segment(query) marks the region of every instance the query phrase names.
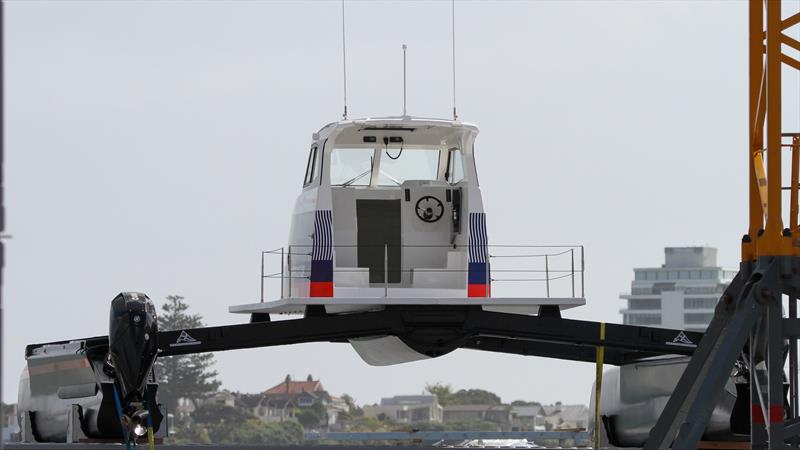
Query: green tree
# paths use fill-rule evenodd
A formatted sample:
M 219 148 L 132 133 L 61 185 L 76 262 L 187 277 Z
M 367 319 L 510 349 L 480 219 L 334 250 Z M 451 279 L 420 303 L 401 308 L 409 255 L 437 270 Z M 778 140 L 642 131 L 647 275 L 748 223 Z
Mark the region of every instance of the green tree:
M 227 405 L 210 403 L 199 406 L 191 415 L 192 419 L 197 423 L 207 424 L 228 423 L 235 424 L 243 422 L 254 417 L 253 415 L 245 411 Z
M 493 393 L 482 389 L 468 389 L 466 390 L 462 389 L 449 396 L 449 404 L 457 405 L 474 404 L 485 404 L 498 405 L 502 403 L 500 397 Z
M 249 444 L 272 445 L 295 445 L 304 443 L 303 429 L 299 424 L 292 421 L 265 423 L 256 418 L 250 418 L 237 423 L 224 422 L 222 423 L 198 424 L 194 426 L 206 428 L 211 441 L 217 444 Z
M 322 418 L 318 411 L 312 408 L 296 408 L 295 411 L 295 417 L 300 424 L 306 429 L 315 429 L 319 428 L 322 420 Z
M 514 406 L 541 406 L 540 402 L 532 401 L 519 400 L 515 400 L 509 405 Z
M 426 392 L 437 397 L 439 404 L 443 406 L 450 404 L 451 397 L 453 394 L 451 386 L 448 384 L 444 384 L 439 382 L 431 384 L 427 384 L 425 388 Z
M 348 394 L 343 394 L 341 398 L 346 404 L 348 408 L 347 414 L 351 417 L 361 416 L 365 415 L 364 414 L 363 408 L 359 407 L 355 402 L 354 398 Z
M 158 396 L 160 401 L 171 412 L 176 410 L 178 399 L 187 398 L 194 402 L 219 388 L 220 382 L 216 380 L 217 372 L 211 369 L 214 363 L 213 354 L 205 354 L 183 355 L 158 358 L 155 365 L 156 375 L 159 382 Z M 158 316 L 158 326 L 160 331 L 190 329 L 204 326 L 201 315 L 188 313 L 189 306 L 184 302 L 182 296 L 172 295 L 167 297 Z

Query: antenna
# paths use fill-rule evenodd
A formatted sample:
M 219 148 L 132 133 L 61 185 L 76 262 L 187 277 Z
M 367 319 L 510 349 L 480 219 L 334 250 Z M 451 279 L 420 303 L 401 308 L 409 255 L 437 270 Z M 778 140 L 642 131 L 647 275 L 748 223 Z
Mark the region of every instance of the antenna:
M 403 116 L 407 116 L 406 99 L 406 57 L 407 45 L 403 43 L 402 47 L 403 53 Z
M 343 68 L 343 98 L 344 104 L 343 119 L 347 121 L 347 82 L 346 59 L 346 51 L 345 28 L 345 2 L 346 1 L 342 0 L 341 4 L 342 22 L 342 46 Z
M 451 0 L 451 13 L 452 35 L 452 79 L 453 87 L 452 85 L 453 93 L 453 120 L 457 120 L 458 118 L 456 107 L 456 63 L 455 40 L 455 0 Z

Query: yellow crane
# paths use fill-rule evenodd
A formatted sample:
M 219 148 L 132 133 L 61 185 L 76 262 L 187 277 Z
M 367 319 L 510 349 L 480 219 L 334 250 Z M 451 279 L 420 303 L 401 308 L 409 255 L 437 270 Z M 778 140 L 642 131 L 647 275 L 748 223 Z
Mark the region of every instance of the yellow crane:
M 784 47 L 800 51 L 800 42 L 785 32 L 800 23 L 800 11 L 782 18 L 781 0 L 749 0 L 749 140 L 748 144 L 749 228 L 742 241 L 740 271 L 718 302 L 714 317 L 644 447 L 649 450 L 696 448 L 716 402 L 738 358 L 745 362 L 750 389 L 750 449 L 796 449 L 800 443 L 800 415 L 798 411 L 797 342 L 800 337 L 800 320 L 797 316 L 797 301 L 800 296 L 800 228 L 798 224 L 798 192 L 800 181 L 800 133 L 787 133 L 782 130 L 782 112 L 784 97 L 782 90 L 782 69 L 784 64 L 800 71 L 800 60 L 784 52 Z M 790 342 L 789 360 L 790 364 L 789 401 L 788 408 L 784 386 L 785 340 Z M 790 176 L 786 188 L 782 168 L 784 152 L 790 150 Z M 783 219 L 783 190 L 789 190 L 789 218 Z M 789 314 L 786 318 L 782 308 L 784 295 L 789 297 Z M 800 111 L 800 101 L 795 99 L 786 105 Z

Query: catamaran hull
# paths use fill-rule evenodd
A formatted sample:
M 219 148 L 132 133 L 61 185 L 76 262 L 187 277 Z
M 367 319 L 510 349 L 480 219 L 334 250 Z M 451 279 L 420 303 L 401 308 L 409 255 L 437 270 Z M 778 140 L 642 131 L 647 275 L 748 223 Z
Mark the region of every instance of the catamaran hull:
M 608 443 L 615 446 L 626 447 L 642 447 L 657 421 L 688 362 L 688 358 L 682 358 L 656 359 L 641 362 L 605 371 L 603 375 L 600 408 L 601 426 Z M 738 391 L 742 393 L 742 397 L 749 397 L 749 391 L 743 383 L 737 385 L 734 378 L 730 378 L 719 398 L 702 439 L 713 441 L 728 441 L 747 440 L 749 431 L 749 398 L 743 398 L 744 402 L 737 405 Z M 593 385 L 590 409 L 594 412 L 594 387 Z M 590 420 L 590 427 L 594 426 L 593 416 Z

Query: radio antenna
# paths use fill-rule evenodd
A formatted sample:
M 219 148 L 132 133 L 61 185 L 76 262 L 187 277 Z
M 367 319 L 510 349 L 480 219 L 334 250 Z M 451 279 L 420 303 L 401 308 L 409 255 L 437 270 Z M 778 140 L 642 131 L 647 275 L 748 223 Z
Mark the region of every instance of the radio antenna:
M 407 45 L 403 43 L 402 47 L 403 53 L 403 116 L 407 116 L 406 97 L 406 57 Z
M 347 108 L 347 81 L 346 58 L 346 51 L 345 28 L 345 1 L 343 0 L 341 2 L 342 24 L 342 46 L 343 68 L 343 100 L 344 102 L 343 119 L 347 120 L 348 113 Z
M 452 72 L 453 106 L 453 121 L 457 120 L 458 118 L 456 107 L 456 54 L 455 47 L 456 43 L 455 38 L 455 0 L 451 0 L 451 13 L 452 35 Z

